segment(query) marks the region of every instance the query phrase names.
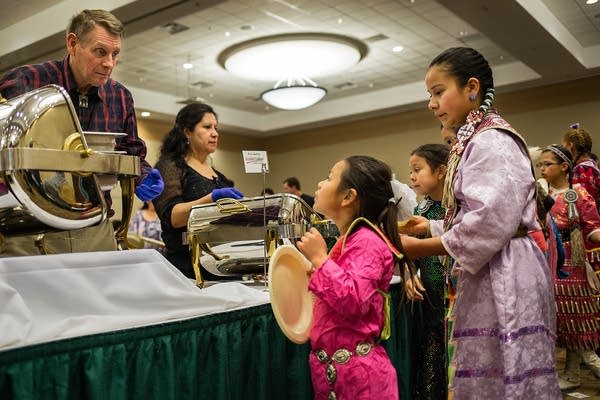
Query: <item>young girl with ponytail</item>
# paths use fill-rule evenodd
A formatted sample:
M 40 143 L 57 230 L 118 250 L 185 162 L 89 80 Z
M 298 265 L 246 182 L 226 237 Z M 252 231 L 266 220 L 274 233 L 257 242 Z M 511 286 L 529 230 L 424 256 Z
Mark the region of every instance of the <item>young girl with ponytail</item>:
M 389 165 L 368 156 L 352 156 L 336 163 L 325 180 L 319 182 L 315 197 L 314 209 L 332 220 L 339 229 L 341 236 L 329 253 L 324 239 L 314 227 L 295 244 L 313 265 L 308 288 L 315 296 L 313 324 L 310 335 L 311 352 L 309 358 L 314 393 L 317 400 L 336 399 L 369 400 L 376 399 L 397 400 L 399 396 L 396 371 L 379 340 L 389 337 L 389 321 L 388 292 L 395 265 L 399 265 L 410 282 L 416 282 L 416 276 L 411 280 L 410 271 L 402 255 L 397 227 L 397 216 L 410 213 L 401 211 L 407 201 L 398 182 L 394 180 Z
M 565 146 L 551 145 L 542 150 L 538 166 L 542 176 L 549 183 L 549 194 L 555 200 L 550 212 L 560 232 L 565 251 L 565 260 L 561 271 L 567 276 L 559 277 L 554 273 L 556 303 L 557 307 L 557 345 L 566 348 L 567 352 L 565 370 L 559 374 L 559 383 L 562 390 L 569 390 L 580 386 L 580 365 L 583 360 L 595 375 L 600 378 L 600 359 L 593 350 L 600 347 L 600 306 L 595 296 L 600 288 L 594 280 L 588 278 L 588 272 L 593 279 L 594 271 L 585 265 L 590 261 L 589 252 L 587 258 L 585 249 L 600 242 L 600 217 L 596 209 L 594 199 L 582 186 L 572 184 L 573 159 L 570 151 Z
M 455 399 L 561 399 L 555 366 L 554 346 L 556 309 L 553 296 L 551 274 L 543 253 L 527 233 L 541 229 L 536 214 L 535 180 L 525 141 L 491 106 L 495 94 L 491 68 L 483 56 L 474 49 L 460 47 L 445 50 L 431 62 L 425 80 L 430 97 L 428 106 L 444 127 L 458 127 L 457 142 L 451 149 L 445 183 L 442 205 L 448 210 L 444 222 L 418 220 L 417 227 L 411 227 L 412 233 L 428 234 L 433 237 L 422 239 L 403 235 L 401 239 L 405 253 L 412 259 L 434 255 L 449 255 L 454 259 L 453 272 L 458 280 L 456 297 L 452 314 L 454 320 L 452 339 L 456 348 L 451 365 L 452 379 L 450 387 Z

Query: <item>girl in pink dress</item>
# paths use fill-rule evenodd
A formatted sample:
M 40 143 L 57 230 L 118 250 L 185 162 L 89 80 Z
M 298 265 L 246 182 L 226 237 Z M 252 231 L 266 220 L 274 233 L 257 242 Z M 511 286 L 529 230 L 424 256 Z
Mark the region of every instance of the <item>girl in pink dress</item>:
M 397 231 L 398 195 L 393 192 L 391 170 L 386 164 L 367 156 L 352 156 L 336 163 L 331 170 L 327 179 L 320 182 L 316 191 L 314 209 L 331 219 L 339 228 L 341 236 L 328 255 L 325 240 L 314 227 L 297 242 L 298 249 L 311 261 L 313 267 L 308 288 L 315 294 L 314 321 L 310 336 L 311 350 L 309 358 L 312 381 L 316 399 L 334 399 L 365 400 L 380 399 L 393 400 L 399 398 L 397 374 L 385 350 L 379 343 L 380 338 L 385 338 L 389 323 L 384 308 L 395 264 L 403 257 L 397 250 L 400 244 Z M 402 267 L 410 274 L 408 267 L 402 262 Z

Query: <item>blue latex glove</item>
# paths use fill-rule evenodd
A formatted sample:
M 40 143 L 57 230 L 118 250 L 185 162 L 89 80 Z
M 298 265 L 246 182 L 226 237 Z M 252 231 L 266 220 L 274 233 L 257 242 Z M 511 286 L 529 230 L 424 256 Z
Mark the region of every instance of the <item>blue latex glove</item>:
M 218 188 L 213 190 L 211 194 L 212 201 L 215 202 L 220 199 L 225 198 L 239 199 L 245 196 L 244 195 L 244 194 L 236 189 L 231 187 L 226 187 L 228 188 Z
M 145 201 L 150 201 L 157 197 L 157 196 L 161 194 L 164 188 L 164 182 L 160 173 L 157 169 L 151 169 L 150 172 L 143 180 L 140 184 L 135 187 L 135 193 L 140 200 Z

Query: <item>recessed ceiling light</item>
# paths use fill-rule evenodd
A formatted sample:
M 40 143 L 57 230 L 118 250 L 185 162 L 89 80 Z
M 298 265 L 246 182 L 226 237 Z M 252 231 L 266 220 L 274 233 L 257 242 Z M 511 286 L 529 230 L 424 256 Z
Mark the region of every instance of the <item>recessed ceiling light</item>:
M 175 22 L 169 22 L 164 25 L 162 25 L 162 29 L 163 27 L 170 35 L 176 34 L 189 29 L 189 27 L 185 25 Z
M 193 64 L 188 62 L 187 62 L 182 65 L 184 69 L 191 69 L 193 68 Z
M 228 31 L 227 31 L 223 34 L 227 37 L 228 37 L 232 34 Z
M 398 46 L 394 46 L 392 49 L 393 52 L 396 53 L 402 52 L 404 49 L 404 47 L 399 45 Z
M 143 111 L 139 114 L 143 117 L 147 117 L 151 116 L 151 112 L 147 111 Z

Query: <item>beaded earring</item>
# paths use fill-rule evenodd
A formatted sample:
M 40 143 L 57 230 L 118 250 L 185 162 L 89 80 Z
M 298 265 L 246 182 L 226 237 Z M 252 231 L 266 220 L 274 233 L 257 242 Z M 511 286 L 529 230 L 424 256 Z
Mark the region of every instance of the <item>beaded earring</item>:
M 469 96 L 469 100 L 471 101 L 475 101 L 476 99 L 476 94 L 472 93 Z

